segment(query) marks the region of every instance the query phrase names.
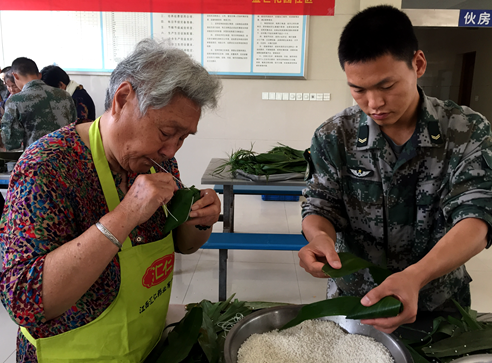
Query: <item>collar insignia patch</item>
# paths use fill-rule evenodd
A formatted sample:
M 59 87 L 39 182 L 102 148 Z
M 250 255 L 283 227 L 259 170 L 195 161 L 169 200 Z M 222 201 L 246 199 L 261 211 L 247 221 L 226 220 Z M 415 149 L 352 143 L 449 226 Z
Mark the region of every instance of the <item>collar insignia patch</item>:
M 431 135 L 431 138 L 434 140 L 438 140 L 439 139 L 441 135 L 439 134 L 437 135 Z

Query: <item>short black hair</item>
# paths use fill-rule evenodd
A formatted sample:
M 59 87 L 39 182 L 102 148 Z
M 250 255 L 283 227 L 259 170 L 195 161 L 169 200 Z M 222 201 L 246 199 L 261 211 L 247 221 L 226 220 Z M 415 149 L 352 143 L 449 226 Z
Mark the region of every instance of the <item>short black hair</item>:
M 340 38 L 338 52 L 339 60 L 343 70 L 347 62 L 349 64 L 374 60 L 384 55 L 391 55 L 398 60 L 405 61 L 411 69 L 413 57 L 418 48 L 418 41 L 415 35 L 411 21 L 405 13 L 394 7 L 387 5 L 379 5 L 381 6 L 370 7 L 356 14 L 349 22 L 344 29 Z
M 69 85 L 70 79 L 68 75 L 63 69 L 58 66 L 52 65 L 44 67 L 41 71 L 42 77 L 41 79 L 48 85 L 59 89 L 59 82 L 63 82 L 65 85 Z
M 4 74 L 4 79 L 8 79 L 9 80 L 13 83 L 15 83 L 15 80 L 11 70 L 12 67 L 10 66 L 8 66 L 4 68 L 0 71 L 0 74 Z
M 11 71 L 14 73 L 18 73 L 23 76 L 32 75 L 38 75 L 39 73 L 38 67 L 34 61 L 28 58 L 24 57 L 19 57 L 12 62 L 12 67 Z

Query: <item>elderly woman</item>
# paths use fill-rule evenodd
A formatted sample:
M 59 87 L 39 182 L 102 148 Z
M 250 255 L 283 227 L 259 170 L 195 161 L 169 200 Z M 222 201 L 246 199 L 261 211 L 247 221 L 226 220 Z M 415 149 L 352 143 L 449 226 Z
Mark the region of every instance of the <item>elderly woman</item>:
M 170 296 L 175 252 L 193 253 L 209 238 L 211 225 L 217 221 L 220 213 L 220 202 L 214 190 L 200 190 L 201 198 L 193 204 L 188 221 L 166 235 L 162 232 L 167 213 L 163 208 L 182 185 L 174 156 L 188 136 L 196 133 L 202 108 L 216 106 L 221 83 L 182 51 L 165 47 L 151 40 L 144 40 L 137 45 L 136 50 L 120 63 L 112 74 L 106 97 L 106 112 L 93 123 L 72 124 L 42 138 L 28 148 L 18 162 L 11 177 L 0 238 L 5 249 L 4 272 L 0 281 L 1 300 L 14 321 L 21 326 L 17 341 L 17 362 L 140 362 L 148 355 L 158 340 L 164 327 Z

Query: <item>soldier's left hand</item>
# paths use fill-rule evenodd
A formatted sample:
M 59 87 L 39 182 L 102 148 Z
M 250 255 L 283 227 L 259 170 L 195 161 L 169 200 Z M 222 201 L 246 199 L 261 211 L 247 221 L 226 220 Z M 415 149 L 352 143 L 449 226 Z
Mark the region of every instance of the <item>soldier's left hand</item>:
M 205 189 L 200 191 L 200 199 L 192 205 L 191 211 L 189 215 L 190 219 L 185 224 L 190 224 L 207 226 L 211 226 L 218 221 L 220 215 L 221 209 L 221 203 L 218 197 L 216 192 L 212 189 Z
M 403 306 L 403 311 L 395 317 L 388 318 L 368 319 L 360 321 L 364 324 L 371 325 L 383 332 L 390 334 L 401 325 L 414 322 L 417 314 L 419 292 L 421 287 L 416 278 L 408 270 L 404 270 L 390 276 L 380 285 L 367 293 L 361 300 L 361 304 L 365 306 L 370 306 L 376 303 L 384 297 L 389 296 L 393 296 L 402 302 Z

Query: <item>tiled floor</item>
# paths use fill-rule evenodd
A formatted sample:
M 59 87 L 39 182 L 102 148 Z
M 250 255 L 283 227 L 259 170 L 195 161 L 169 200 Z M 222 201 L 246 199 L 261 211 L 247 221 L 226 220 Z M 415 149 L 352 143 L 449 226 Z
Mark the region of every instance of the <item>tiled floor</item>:
M 235 293 L 239 300 L 288 302 L 295 303 L 308 303 L 321 300 L 325 297 L 326 281 L 322 279 L 317 279 L 307 274 L 298 264 L 299 260 L 296 252 L 284 251 L 229 251 L 227 294 Z M 184 304 L 205 299 L 216 301 L 218 296 L 218 250 L 200 250 L 192 255 L 177 255 L 171 300 L 171 304 Z M 299 202 L 284 202 L 262 201 L 260 196 L 236 196 L 235 226 L 236 232 L 281 233 L 300 233 L 301 223 Z M 471 285 L 473 302 L 471 307 L 481 312 L 492 312 L 492 289 L 489 288 L 488 281 L 492 276 L 492 251 L 485 251 L 467 263 L 467 268 L 474 280 Z M 17 327 L 10 319 L 4 309 L 0 306 L 0 363 L 15 363 L 15 338 Z M 213 229 L 219 233 L 222 227 L 219 222 Z

